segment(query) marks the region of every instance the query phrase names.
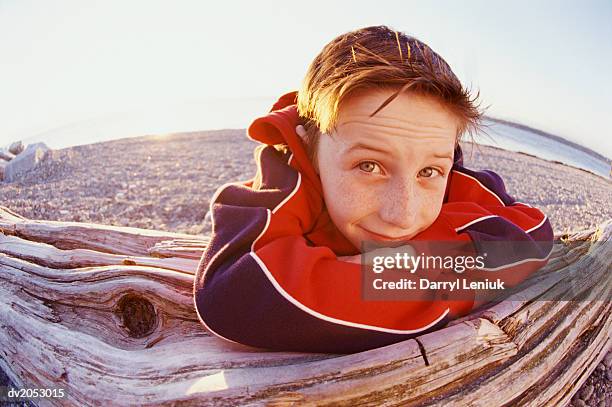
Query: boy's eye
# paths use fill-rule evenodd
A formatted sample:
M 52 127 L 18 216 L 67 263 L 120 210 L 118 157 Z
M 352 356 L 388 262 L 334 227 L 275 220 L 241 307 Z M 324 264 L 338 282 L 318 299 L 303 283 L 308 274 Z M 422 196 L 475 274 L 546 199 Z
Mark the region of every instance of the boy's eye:
M 359 169 L 365 172 L 370 173 L 378 173 L 382 172 L 379 165 L 377 163 L 370 161 L 364 161 L 358 164 Z
M 419 172 L 419 175 L 426 178 L 433 178 L 433 174 L 437 171 L 440 175 L 444 175 L 440 171 L 434 168 L 430 167 L 426 167 Z

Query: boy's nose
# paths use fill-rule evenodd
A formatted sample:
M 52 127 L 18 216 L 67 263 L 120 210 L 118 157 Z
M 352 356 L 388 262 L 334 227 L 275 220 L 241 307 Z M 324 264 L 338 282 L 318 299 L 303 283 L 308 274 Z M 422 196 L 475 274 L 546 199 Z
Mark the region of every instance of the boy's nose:
M 416 193 L 416 188 L 412 182 L 403 182 L 394 185 L 386 191 L 387 193 L 380 197 L 380 206 L 379 215 L 382 220 L 399 228 L 408 229 L 415 224 L 417 214 L 420 200 Z

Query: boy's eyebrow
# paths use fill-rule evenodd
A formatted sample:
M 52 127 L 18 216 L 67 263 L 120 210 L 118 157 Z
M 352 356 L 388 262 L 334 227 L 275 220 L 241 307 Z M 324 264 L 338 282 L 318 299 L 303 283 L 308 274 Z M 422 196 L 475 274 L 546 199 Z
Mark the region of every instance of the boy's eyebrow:
M 436 158 L 445 158 L 450 160 L 453 161 L 453 154 L 447 155 L 449 154 L 439 154 L 435 153 L 432 155 Z
M 390 151 L 377 147 L 366 144 L 360 142 L 355 144 L 346 150 L 346 153 L 348 153 L 355 150 L 362 149 L 370 150 L 378 152 L 389 155 Z M 431 155 L 436 158 L 440 158 L 447 159 L 453 161 L 453 153 L 449 154 L 441 154 L 435 153 Z
M 358 142 L 345 151 L 348 153 L 355 150 L 362 149 L 370 150 L 386 154 L 390 153 L 389 151 L 381 148 L 359 142 Z

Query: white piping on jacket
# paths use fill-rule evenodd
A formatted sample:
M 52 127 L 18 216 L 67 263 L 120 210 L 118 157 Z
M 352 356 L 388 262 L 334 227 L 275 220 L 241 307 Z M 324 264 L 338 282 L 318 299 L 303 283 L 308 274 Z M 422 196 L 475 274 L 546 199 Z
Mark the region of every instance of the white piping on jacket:
M 460 232 L 461 230 L 466 228 L 474 224 L 479 222 L 490 218 L 495 218 L 500 216 L 496 215 L 488 215 L 483 217 L 482 217 L 471 221 L 459 227 L 455 228 L 455 232 Z
M 460 174 L 477 182 L 481 187 L 487 191 L 492 195 L 500 202 L 502 206 L 506 206 L 501 198 L 496 194 L 488 188 L 482 184 L 479 180 L 474 177 L 467 174 L 461 172 L 457 170 L 453 170 L 454 173 L 456 173 Z

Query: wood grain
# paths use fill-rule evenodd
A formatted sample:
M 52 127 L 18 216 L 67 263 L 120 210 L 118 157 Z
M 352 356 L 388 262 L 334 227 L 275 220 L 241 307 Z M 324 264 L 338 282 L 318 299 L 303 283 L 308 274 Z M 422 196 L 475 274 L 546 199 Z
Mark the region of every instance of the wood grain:
M 451 405 L 559 405 L 566 404 L 611 347 L 610 267 L 612 224 L 609 220 L 597 229 L 566 236 L 556 247 L 546 268 L 528 286 L 505 300 L 453 322 L 444 329 L 393 345 L 351 355 L 314 354 L 266 351 L 223 341 L 207 333 L 196 315 L 192 295 L 194 274 L 208 237 L 82 223 L 29 220 L 0 206 L 0 365 L 20 388 L 66 388 L 67 399 L 37 400 L 40 406 L 127 405 Z

